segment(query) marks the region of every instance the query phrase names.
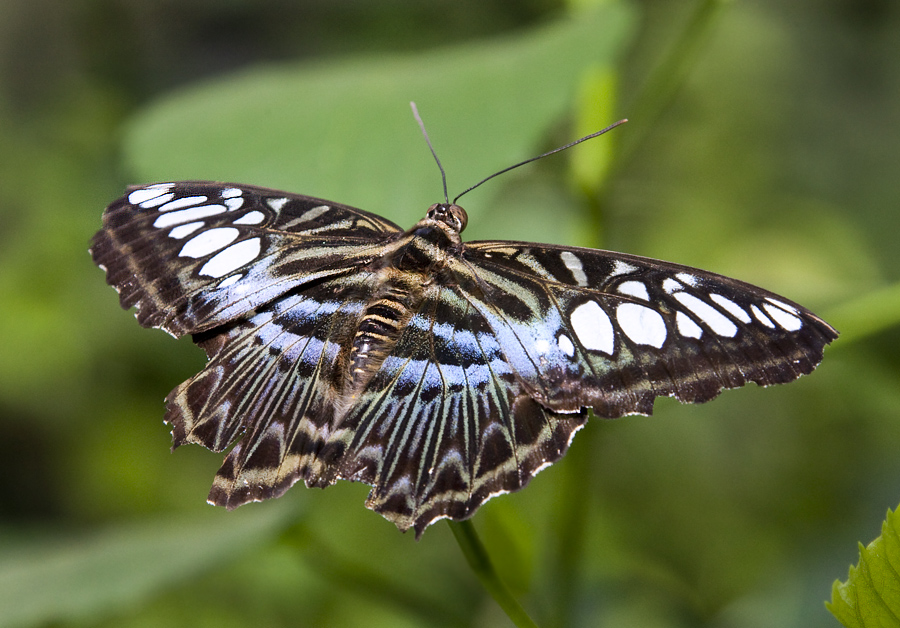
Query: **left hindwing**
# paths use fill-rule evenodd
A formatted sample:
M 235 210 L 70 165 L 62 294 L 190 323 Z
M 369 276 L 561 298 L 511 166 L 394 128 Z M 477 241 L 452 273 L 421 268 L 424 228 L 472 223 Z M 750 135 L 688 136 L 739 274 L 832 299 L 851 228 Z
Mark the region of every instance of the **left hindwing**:
M 459 274 L 472 276 L 475 286 L 467 297 L 489 322 L 510 363 L 541 404 L 556 411 L 575 411 L 581 407 L 592 407 L 599 416 L 616 417 L 631 413 L 650 414 L 655 396 L 672 396 L 683 402 L 704 402 L 716 396 L 722 389 L 739 387 L 751 381 L 763 386 L 791 381 L 812 371 L 822 358 L 823 348 L 838 334 L 815 314 L 775 294 L 723 276 L 680 265 L 624 254 L 588 249 L 514 242 L 483 241 L 466 243 Z

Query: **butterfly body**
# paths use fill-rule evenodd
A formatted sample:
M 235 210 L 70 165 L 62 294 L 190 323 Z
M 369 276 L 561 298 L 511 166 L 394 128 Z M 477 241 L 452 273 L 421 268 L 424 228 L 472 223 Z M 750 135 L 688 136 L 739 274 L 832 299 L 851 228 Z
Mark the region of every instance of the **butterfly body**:
M 92 253 L 126 308 L 136 306 L 138 322 L 179 335 L 190 333 L 210 358 L 206 369 L 168 395 L 166 420 L 172 425 L 174 444 L 196 443 L 221 452 L 237 440 L 216 477 L 209 502 L 230 507 L 283 494 L 296 481 L 322 487 L 344 478 L 373 486 L 366 504 L 402 528 L 421 532 L 438 518 L 466 519 L 489 497 L 522 488 L 537 472 L 561 458 L 590 409 L 603 418 L 651 412 L 655 396 L 672 396 L 684 402 L 701 402 L 751 381 L 764 385 L 787 382 L 812 371 L 837 333 L 811 312 L 770 292 L 712 273 L 637 256 L 580 248 L 507 241 L 461 242 L 466 213 L 454 204 L 434 204 L 419 223 L 406 231 L 371 213 L 319 199 L 251 186 L 205 182 L 178 182 L 133 188 L 104 212 L 104 228 L 94 237 Z

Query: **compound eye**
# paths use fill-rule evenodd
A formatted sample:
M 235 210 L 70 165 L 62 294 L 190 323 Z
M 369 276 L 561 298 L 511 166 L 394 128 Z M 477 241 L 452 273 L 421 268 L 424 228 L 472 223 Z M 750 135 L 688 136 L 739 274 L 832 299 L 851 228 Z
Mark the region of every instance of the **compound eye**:
M 468 221 L 468 217 L 466 212 L 463 207 L 455 204 L 450 204 L 448 210 L 453 220 L 454 225 L 458 232 L 462 232 L 466 228 Z
M 465 210 L 460 206 L 453 204 L 440 203 L 432 205 L 428 210 L 427 217 L 446 224 L 458 232 L 462 232 L 466 227 L 468 220 Z

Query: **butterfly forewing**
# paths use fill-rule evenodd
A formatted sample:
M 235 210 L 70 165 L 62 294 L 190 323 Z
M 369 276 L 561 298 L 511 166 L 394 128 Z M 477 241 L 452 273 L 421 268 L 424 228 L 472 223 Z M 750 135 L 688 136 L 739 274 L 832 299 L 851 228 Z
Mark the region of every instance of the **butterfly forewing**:
M 467 242 L 464 259 L 479 278 L 483 297 L 472 297 L 482 310 L 492 312 L 498 328 L 505 328 L 507 350 L 518 355 L 519 373 L 534 386 L 536 398 L 552 409 L 568 410 L 582 406 L 592 407 L 597 415 L 613 418 L 632 413 L 650 414 L 654 397 L 671 395 L 683 402 L 705 402 L 716 396 L 722 389 L 741 386 L 751 381 L 764 385 L 788 382 L 812 371 L 821 359 L 824 347 L 837 336 L 834 330 L 811 312 L 766 290 L 722 276 L 688 267 L 640 257 L 590 249 L 507 242 Z
M 763 385 L 787 382 L 813 370 L 837 332 L 809 311 L 770 292 L 722 276 L 661 261 L 596 250 L 517 242 L 460 242 L 466 213 L 455 205 L 436 205 L 408 232 L 368 212 L 319 199 L 249 186 L 203 182 L 179 182 L 133 188 L 105 211 L 103 229 L 94 237 L 92 253 L 126 308 L 136 305 L 139 322 L 180 335 L 190 332 L 209 357 L 208 367 L 168 395 L 166 420 L 172 425 L 175 445 L 193 442 L 221 452 L 237 440 L 216 477 L 209 501 L 229 508 L 279 495 L 300 479 L 310 486 L 326 486 L 342 478 L 372 485 L 367 505 L 404 529 L 415 527 L 417 535 L 439 518 L 465 519 L 492 496 L 518 489 L 563 454 L 591 408 L 605 418 L 652 411 L 654 397 L 671 396 L 685 402 L 704 402 L 726 389 L 753 382 Z
M 107 271 L 107 281 L 119 291 L 123 308 L 137 306 L 139 323 L 149 327 L 160 327 L 177 336 L 203 331 L 236 318 L 290 290 L 316 279 L 348 272 L 354 265 L 367 263 L 379 251 L 370 246 L 401 230 L 396 225 L 371 213 L 323 200 L 257 187 L 206 182 L 179 182 L 132 188 L 127 195 L 110 205 L 104 214 L 104 227 L 93 239 L 91 250 L 95 262 Z

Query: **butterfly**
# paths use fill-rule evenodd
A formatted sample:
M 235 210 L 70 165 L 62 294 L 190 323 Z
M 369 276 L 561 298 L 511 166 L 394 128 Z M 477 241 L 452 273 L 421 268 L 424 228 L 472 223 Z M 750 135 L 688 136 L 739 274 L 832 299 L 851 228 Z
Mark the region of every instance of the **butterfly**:
M 723 390 L 754 382 L 763 386 L 788 382 L 813 371 L 838 332 L 810 311 L 769 291 L 710 272 L 633 255 L 591 249 L 512 241 L 461 241 L 468 215 L 455 201 L 431 205 L 424 218 L 406 231 L 381 216 L 326 200 L 247 185 L 201 181 L 182 181 L 133 187 L 104 211 L 102 229 L 94 236 L 90 252 L 127 309 L 135 306 L 138 323 L 180 336 L 189 334 L 208 356 L 206 368 L 168 394 L 165 413 L 176 447 L 191 442 L 221 453 L 233 444 L 215 478 L 208 502 L 228 508 L 279 496 L 301 479 L 308 487 L 326 487 L 343 478 L 372 486 L 365 505 L 419 538 L 427 526 L 442 518 L 465 520 L 491 497 L 523 488 L 535 474 L 560 459 L 588 418 L 588 409 L 601 418 L 651 413 L 655 397 L 670 396 L 687 403 L 707 402 Z

